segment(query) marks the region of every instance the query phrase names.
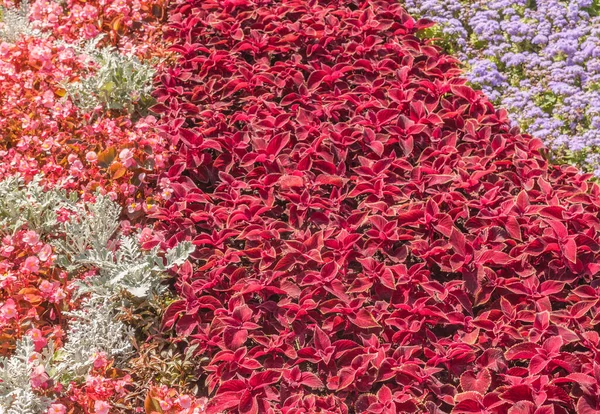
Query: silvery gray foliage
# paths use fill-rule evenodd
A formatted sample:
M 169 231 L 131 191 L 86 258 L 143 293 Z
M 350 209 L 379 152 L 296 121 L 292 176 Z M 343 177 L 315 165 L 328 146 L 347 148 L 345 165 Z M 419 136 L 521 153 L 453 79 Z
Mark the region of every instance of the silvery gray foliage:
M 28 17 L 29 13 L 29 5 L 28 1 L 22 1 L 19 7 L 12 7 L 8 8 L 4 7 L 0 7 L 0 39 L 9 42 L 14 43 L 22 36 L 30 36 L 41 37 L 45 36 L 42 32 L 37 29 L 32 28 Z
M 46 191 L 40 184 L 42 176 L 37 174 L 32 181 L 26 184 L 21 176 L 15 175 L 0 182 L 0 233 L 13 233 L 20 229 L 23 225 L 27 224 L 28 229 L 37 231 L 40 235 L 46 235 L 52 232 L 58 225 L 57 216 L 57 210 L 64 208 L 72 209 L 76 202 L 75 194 L 69 198 L 64 191 L 55 189 Z
M 62 231 L 65 235 L 64 240 L 55 243 L 58 252 L 62 253 L 58 260 L 58 264 L 71 271 L 85 267 L 98 270 L 98 274 L 78 283 L 78 294 L 92 293 L 98 297 L 111 298 L 124 290 L 139 298 L 147 298 L 154 294 L 160 294 L 164 289 L 161 275 L 171 267 L 182 264 L 194 250 L 194 246 L 188 242 L 184 242 L 167 251 L 164 259 L 160 257 L 158 247 L 146 252 L 142 251 L 135 237 L 122 235 L 117 238 L 113 237 L 119 228 L 120 206 L 105 196 L 98 196 L 96 202 L 77 207 L 74 219 L 62 225 Z
M 153 100 L 151 96 L 153 79 L 156 72 L 151 64 L 141 61 L 132 54 L 122 54 L 116 48 L 107 46 L 99 49 L 97 46 L 102 37 L 98 37 L 82 45 L 70 45 L 78 53 L 84 56 L 88 56 L 90 60 L 90 66 L 95 66 L 95 69 L 90 69 L 89 74 L 78 82 L 62 84 L 74 104 L 82 110 L 87 112 L 92 110 L 100 105 L 106 109 L 125 110 L 132 114 L 136 110 L 144 110 L 152 104 Z
M 41 355 L 35 352 L 35 348 L 32 340 L 28 335 L 17 342 L 15 353 L 9 358 L 0 358 L 0 413 L 5 414 L 37 414 L 46 410 L 50 403 L 50 399 L 37 395 L 33 390 L 30 383 L 30 378 L 36 365 L 34 361 L 41 362 L 46 362 Z
M 65 346 L 58 351 L 55 360 L 56 364 L 48 372 L 55 378 L 68 381 L 83 377 L 87 374 L 92 366 L 96 355 L 103 352 L 109 357 L 114 357 L 121 360 L 126 359 L 133 349 L 129 337 L 133 335 L 132 329 L 116 319 L 116 313 L 109 299 L 92 296 L 83 302 L 81 309 L 66 313 L 71 319 L 68 325 L 68 334 Z
M 30 377 L 34 366 L 30 362 L 33 356 L 45 366 L 45 371 L 54 379 L 65 382 L 81 379 L 89 372 L 96 354 L 102 352 L 119 363 L 127 359 L 133 349 L 129 337 L 133 334 L 132 329 L 118 320 L 118 308 L 121 303 L 119 294 L 124 290 L 142 299 L 161 292 L 162 274 L 171 267 L 182 264 L 195 249 L 190 242 L 184 242 L 167 251 L 163 259 L 157 247 L 150 251 L 142 251 L 136 237 L 118 235 L 121 207 L 106 196 L 98 195 L 94 202 L 78 203 L 76 195 L 69 196 L 62 190 L 45 190 L 40 184 L 41 176 L 37 176 L 27 185 L 19 175 L 0 181 L 0 232 L 14 232 L 25 226 L 51 238 L 56 250 L 60 255 L 56 264 L 73 273 L 86 268 L 97 270 L 98 274 L 77 284 L 79 295 L 87 293 L 80 309 L 66 314 L 70 317 L 64 348 L 55 351 L 51 342 L 41 355 L 36 352 L 31 338 L 25 337 L 18 342 L 15 354 L 9 358 L 0 358 L 0 414 L 41 414 L 51 401 L 35 394 L 30 384 Z M 58 221 L 57 211 L 64 207 L 73 213 L 72 219 L 64 223 Z
M 106 196 L 99 195 L 94 203 L 86 203 L 75 206 L 71 220 L 61 224 L 60 229 L 64 235 L 64 239 L 56 242 L 55 247 L 65 255 L 60 258 L 58 263 L 70 271 L 74 271 L 91 260 L 101 263 L 108 259 L 108 243 L 118 228 L 121 211 L 121 207 Z M 95 254 L 100 254 L 101 256 L 89 258 L 90 250 Z

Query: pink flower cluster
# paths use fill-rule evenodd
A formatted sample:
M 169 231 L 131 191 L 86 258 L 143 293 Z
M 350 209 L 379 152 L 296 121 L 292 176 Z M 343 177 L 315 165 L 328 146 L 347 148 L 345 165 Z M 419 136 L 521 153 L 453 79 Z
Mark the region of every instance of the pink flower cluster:
M 6 355 L 13 347 L 17 339 L 27 332 L 31 335 L 38 350 L 44 347 L 48 339 L 52 339 L 55 343 L 60 344 L 64 335 L 62 321 L 64 311 L 72 308 L 70 283 L 67 279 L 67 274 L 53 266 L 56 257 L 51 246 L 41 240 L 36 232 L 23 229 L 10 236 L 3 236 L 0 251 L 0 340 L 0 355 Z
M 152 174 L 165 168 L 165 156 L 168 144 L 155 132 L 155 117 L 149 116 L 134 122 L 126 116 L 92 118 L 90 114 L 83 114 L 67 99 L 63 98 L 62 82 L 76 79 L 82 68 L 81 59 L 68 47 L 54 45 L 47 39 L 25 38 L 14 44 L 0 43 L 0 129 L 3 139 L 0 143 L 0 179 L 19 173 L 28 179 L 42 172 L 49 183 L 60 183 L 64 188 L 91 193 L 98 188 L 130 205 L 137 199 L 149 198 L 152 192 L 146 183 Z M 138 202 L 135 211 L 141 211 L 146 204 Z
M 107 34 L 112 43 L 119 46 L 122 50 L 133 51 L 146 54 L 161 53 L 162 42 L 153 41 L 160 33 L 161 21 L 164 17 L 166 1 L 146 0 L 108 0 L 96 1 L 74 0 L 61 1 L 55 0 L 38 0 L 31 3 L 30 17 L 35 28 L 49 31 L 57 38 L 69 41 L 84 39 L 91 39 L 102 33 Z
M 134 52 L 141 58 L 164 55 L 162 43 L 154 40 L 161 32 L 164 7 L 162 0 L 70 0 L 66 1 L 38 0 L 30 4 L 29 18 L 31 26 L 49 36 L 23 36 L 13 43 L 0 39 L 0 181 L 19 173 L 26 181 L 43 173 L 43 184 L 49 188 L 56 186 L 76 192 L 85 200 L 98 191 L 122 203 L 129 217 L 121 225 L 125 232 L 137 227 L 144 212 L 155 211 L 156 204 L 169 197 L 155 192 L 150 184 L 154 175 L 165 170 L 169 151 L 169 143 L 156 132 L 156 120 L 152 115 L 134 120 L 121 113 L 83 113 L 65 96 L 64 83 L 77 81 L 84 73 L 86 57 L 78 55 L 75 49 L 55 40 L 68 43 L 105 35 L 104 44 L 112 44 L 125 53 Z M 77 308 L 78 302 L 73 299 L 73 284 L 55 264 L 56 255 L 48 240 L 25 225 L 13 234 L 4 236 L 0 245 L 0 356 L 11 356 L 18 339 L 29 334 L 39 353 L 51 341 L 60 349 L 67 336 L 65 312 Z M 113 362 L 104 355 L 98 355 L 84 383 L 73 382 L 65 387 L 50 378 L 43 365 L 36 365 L 30 380 L 35 391 L 55 399 L 47 414 L 85 413 L 94 414 L 114 413 L 119 405 L 125 403 L 134 386 L 131 376 L 113 366 Z M 187 396 L 177 396 L 160 390 L 161 402 L 184 414 L 201 412 L 193 399 Z M 0 0 L 0 7 L 14 7 L 14 2 Z M 59 213 L 59 220 L 68 219 L 67 211 Z
M 157 413 L 164 414 L 197 414 L 204 413 L 207 407 L 208 402 L 207 398 L 195 398 L 185 394 L 180 394 L 175 390 L 166 386 L 158 386 L 151 389 L 147 396 L 146 403 L 146 413 L 151 414 Z

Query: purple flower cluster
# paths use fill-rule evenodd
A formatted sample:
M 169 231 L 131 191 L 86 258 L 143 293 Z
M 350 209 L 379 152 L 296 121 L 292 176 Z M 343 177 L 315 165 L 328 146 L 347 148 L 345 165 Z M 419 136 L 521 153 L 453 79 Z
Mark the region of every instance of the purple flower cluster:
M 480 87 L 497 104 L 507 108 L 513 120 L 531 134 L 540 138 L 562 158 L 579 164 L 600 176 L 600 16 L 600 6 L 592 0 L 475 0 L 404 0 L 408 11 L 414 15 L 427 17 L 439 23 L 438 30 L 448 47 L 465 63 L 470 82 Z

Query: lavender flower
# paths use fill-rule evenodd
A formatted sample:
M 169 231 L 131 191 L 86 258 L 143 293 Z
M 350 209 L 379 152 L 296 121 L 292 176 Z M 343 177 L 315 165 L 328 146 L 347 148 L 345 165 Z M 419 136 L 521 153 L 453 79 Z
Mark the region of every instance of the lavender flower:
M 600 24 L 600 7 L 592 0 L 548 0 L 533 2 L 525 0 L 405 0 L 407 10 L 414 15 L 430 18 L 439 24 L 435 29 L 445 37 L 445 46 L 465 63 L 466 75 L 470 82 L 483 90 L 494 103 L 508 109 L 511 118 L 527 132 L 544 140 L 559 158 L 578 164 L 600 176 Z

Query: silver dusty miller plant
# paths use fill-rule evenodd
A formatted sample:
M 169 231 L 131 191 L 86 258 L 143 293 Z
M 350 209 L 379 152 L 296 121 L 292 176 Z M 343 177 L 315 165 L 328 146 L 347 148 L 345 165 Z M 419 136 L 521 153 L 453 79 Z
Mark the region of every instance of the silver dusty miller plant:
M 133 334 L 132 329 L 118 320 L 119 310 L 126 302 L 120 294 L 124 291 L 141 299 L 148 299 L 164 290 L 162 283 L 164 272 L 173 266 L 182 264 L 193 251 L 195 246 L 188 242 L 181 242 L 162 257 L 157 247 L 149 251 L 142 251 L 136 237 L 122 235 L 118 232 L 121 207 L 106 196 L 98 195 L 94 202 L 78 202 L 75 196 L 69 196 L 62 190 L 44 190 L 40 175 L 27 184 L 19 176 L 0 181 L 0 233 L 12 233 L 26 226 L 51 240 L 59 257 L 55 263 L 74 275 L 84 270 L 96 271 L 96 275 L 75 283 L 77 296 L 86 295 L 79 309 L 65 314 L 70 317 L 65 345 L 56 351 L 51 342 L 41 355 L 36 353 L 30 338 L 26 337 L 18 342 L 15 354 L 9 358 L 0 358 L 0 414 L 41 414 L 47 408 L 50 401 L 37 395 L 31 387 L 30 378 L 36 363 L 43 363 L 49 377 L 64 383 L 84 378 L 92 366 L 96 355 L 102 353 L 114 358 L 119 365 L 131 355 L 132 349 L 130 338 Z M 70 221 L 61 223 L 58 219 L 59 209 L 66 209 L 72 212 Z
M 132 115 L 135 111 L 144 112 L 154 101 L 151 95 L 155 71 L 151 64 L 141 61 L 132 54 L 122 54 L 116 48 L 108 46 L 97 48 L 102 35 L 82 45 L 67 45 L 83 56 L 88 56 L 90 66 L 95 66 L 95 69 L 90 69 L 89 74 L 77 82 L 62 84 L 74 104 L 82 110 L 88 112 L 99 106 L 106 109 L 119 110 L 125 110 Z
M 132 329 L 116 319 L 116 312 L 108 299 L 92 295 L 83 302 L 81 309 L 66 313 L 71 319 L 68 328 L 68 336 L 64 347 L 57 351 L 55 359 L 56 364 L 50 369 L 50 374 L 64 382 L 83 377 L 88 373 L 92 366 L 95 356 L 99 353 L 104 353 L 109 357 L 119 358 L 123 360 L 130 355 L 132 348 L 129 337 L 133 335 Z
M 37 414 L 46 410 L 50 403 L 49 399 L 36 394 L 31 386 L 30 379 L 35 367 L 40 361 L 42 355 L 36 353 L 33 341 L 28 335 L 17 342 L 15 353 L 9 358 L 0 358 L 0 414 Z
M 141 250 L 135 237 L 125 236 L 114 237 L 119 225 L 121 207 L 105 196 L 98 196 L 96 202 L 77 206 L 73 219 L 62 225 L 62 231 L 65 235 L 64 239 L 55 243 L 57 250 L 61 255 L 58 260 L 58 264 L 70 271 L 83 268 L 97 269 L 98 274 L 77 283 L 79 294 L 92 293 L 98 297 L 112 298 L 123 290 L 139 298 L 147 298 L 154 294 L 163 293 L 162 274 L 171 267 L 182 264 L 193 251 L 195 247 L 189 242 L 183 242 L 166 252 L 165 259 L 159 256 L 159 247 L 145 253 Z
M 29 36 L 42 37 L 45 35 L 39 30 L 33 28 L 28 18 L 29 12 L 29 6 L 28 1 L 22 1 L 19 7 L 0 7 L 0 39 L 9 42 L 14 43 L 22 36 Z
M 58 225 L 57 211 L 62 208 L 73 209 L 77 201 L 75 195 L 67 196 L 66 191 L 54 189 L 46 191 L 41 184 L 42 176 L 37 174 L 27 185 L 21 176 L 15 175 L 0 182 L 0 233 L 14 233 L 26 225 L 30 230 L 34 230 L 42 236 L 52 233 Z

